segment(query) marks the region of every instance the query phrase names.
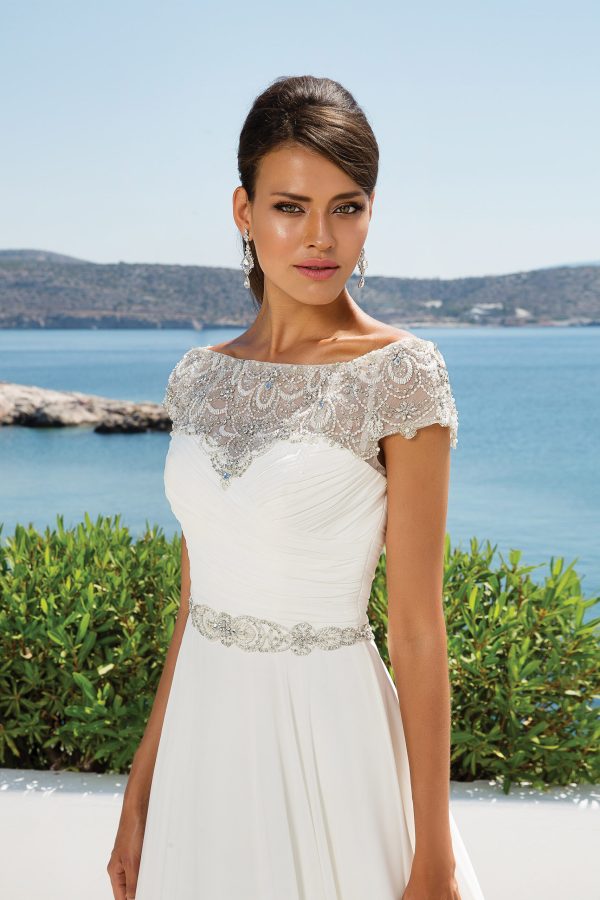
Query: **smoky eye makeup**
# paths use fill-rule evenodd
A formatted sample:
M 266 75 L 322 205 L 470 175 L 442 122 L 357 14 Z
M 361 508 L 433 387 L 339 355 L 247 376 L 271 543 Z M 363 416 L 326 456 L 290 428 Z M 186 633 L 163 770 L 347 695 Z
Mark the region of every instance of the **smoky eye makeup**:
M 344 213 L 343 215 L 349 216 L 354 215 L 364 209 L 365 205 L 359 201 L 349 201 L 339 205 L 335 210 L 347 207 L 353 207 L 356 209 L 351 213 Z M 301 208 L 297 204 L 290 202 L 285 202 L 283 201 L 278 203 L 274 204 L 273 208 L 278 209 L 285 213 L 288 207 L 298 210 Z

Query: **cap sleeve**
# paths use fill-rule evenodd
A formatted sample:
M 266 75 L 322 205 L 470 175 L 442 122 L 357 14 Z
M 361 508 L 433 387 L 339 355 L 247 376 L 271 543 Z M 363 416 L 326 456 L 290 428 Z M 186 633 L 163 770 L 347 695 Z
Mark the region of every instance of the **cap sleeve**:
M 185 353 L 172 370 L 168 378 L 162 404 L 173 424 L 174 430 L 183 425 L 189 414 L 189 391 L 195 358 L 194 347 Z
M 453 449 L 457 447 L 458 416 L 445 361 L 441 352 L 433 341 L 417 338 L 413 336 L 414 340 L 386 347 L 382 355 L 374 401 L 375 410 L 372 422 L 372 435 L 378 440 L 393 433 L 399 433 L 410 439 L 416 435 L 419 429 L 437 423 L 450 429 L 450 444 Z

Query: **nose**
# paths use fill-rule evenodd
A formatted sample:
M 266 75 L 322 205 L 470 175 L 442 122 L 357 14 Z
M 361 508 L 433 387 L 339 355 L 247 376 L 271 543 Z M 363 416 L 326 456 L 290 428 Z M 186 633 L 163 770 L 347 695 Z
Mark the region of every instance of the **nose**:
M 328 249 L 334 245 L 334 240 L 327 213 L 322 214 L 313 209 L 306 218 L 307 226 L 305 236 L 305 245 Z

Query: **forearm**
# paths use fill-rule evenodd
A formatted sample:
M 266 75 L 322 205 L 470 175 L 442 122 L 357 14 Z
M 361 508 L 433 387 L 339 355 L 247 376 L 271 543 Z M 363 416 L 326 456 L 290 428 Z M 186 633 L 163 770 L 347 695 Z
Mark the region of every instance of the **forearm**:
M 124 808 L 139 811 L 145 811 L 147 807 L 159 743 L 166 709 L 176 663 L 189 610 L 188 601 L 182 600 L 158 685 L 150 715 L 141 741 L 135 753 L 128 779 L 123 802 Z
M 388 648 L 398 694 L 408 753 L 415 820 L 416 847 L 427 852 L 446 854 L 451 851 L 449 815 L 450 699 L 446 633 L 442 610 L 434 626 L 407 634 L 388 633 Z

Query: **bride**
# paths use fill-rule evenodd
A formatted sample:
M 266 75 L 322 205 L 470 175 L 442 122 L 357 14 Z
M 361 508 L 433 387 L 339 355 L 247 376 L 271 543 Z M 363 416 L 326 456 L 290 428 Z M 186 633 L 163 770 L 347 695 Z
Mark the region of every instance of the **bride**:
M 250 327 L 234 340 L 212 347 L 190 347 L 170 374 L 164 403 L 174 423 L 165 468 L 166 495 L 182 528 L 181 605 L 152 712 L 131 768 L 108 870 L 115 900 L 242 900 L 483 900 L 476 876 L 449 807 L 450 697 L 442 584 L 451 447 L 455 447 L 458 419 L 444 358 L 435 343 L 370 317 L 350 294 L 348 282 L 358 262 L 362 289 L 367 265 L 365 245 L 373 212 L 379 155 L 374 133 L 352 94 L 331 78 L 279 77 L 256 99 L 243 125 L 238 150 L 240 183 L 233 193 L 233 217 L 244 242 L 244 282 L 259 310 Z M 388 607 L 387 638 L 393 681 L 376 647 L 367 614 L 371 583 L 385 543 Z

